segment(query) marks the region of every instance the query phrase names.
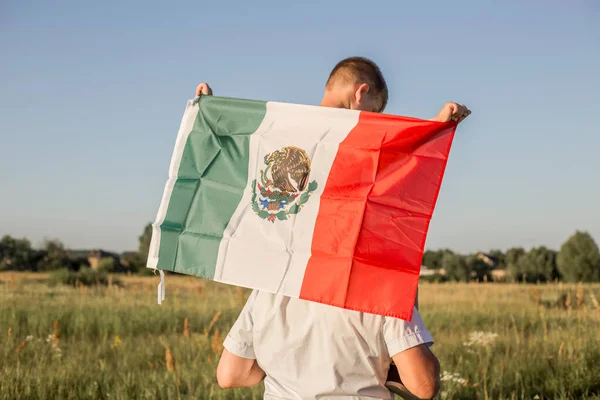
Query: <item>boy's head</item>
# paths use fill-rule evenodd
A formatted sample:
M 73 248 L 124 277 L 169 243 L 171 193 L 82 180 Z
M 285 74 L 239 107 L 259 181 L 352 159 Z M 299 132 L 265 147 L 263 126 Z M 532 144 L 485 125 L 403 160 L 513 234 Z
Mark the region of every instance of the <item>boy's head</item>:
M 388 91 L 386 83 L 382 74 L 378 66 L 371 60 L 361 57 L 350 57 L 339 62 L 333 69 L 326 84 L 324 97 L 321 106 L 353 109 L 366 111 L 383 112 L 388 100 Z

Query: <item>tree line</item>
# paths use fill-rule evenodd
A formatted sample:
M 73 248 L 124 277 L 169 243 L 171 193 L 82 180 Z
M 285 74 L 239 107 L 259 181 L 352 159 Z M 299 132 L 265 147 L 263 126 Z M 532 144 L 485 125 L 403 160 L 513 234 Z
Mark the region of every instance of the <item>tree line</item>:
M 512 248 L 504 252 L 500 250 L 492 250 L 485 254 L 481 253 L 466 255 L 457 254 L 448 249 L 425 251 L 422 264 L 436 273 L 424 279 L 436 281 L 477 281 L 498 280 L 498 276 L 507 281 L 536 283 L 559 280 L 569 282 L 593 282 L 600 281 L 600 255 L 599 248 L 590 234 L 586 232 L 577 231 L 563 243 L 558 252 L 544 246 L 535 247 L 527 251 L 521 247 Z M 495 274 L 494 271 L 502 271 L 503 275 Z
M 558 280 L 570 282 L 587 282 L 600 281 L 600 251 L 590 233 L 577 231 L 556 251 L 545 246 L 535 247 L 527 251 L 523 247 L 512 248 L 504 252 L 500 250 L 492 250 L 487 253 L 481 253 L 466 255 L 459 254 L 447 249 L 425 251 L 422 262 L 424 266 L 436 272 L 424 279 L 436 281 L 480 281 L 497 280 L 497 271 L 503 272 L 503 280 L 534 283 Z M 90 266 L 88 255 L 70 251 L 58 240 L 47 240 L 41 249 L 34 249 L 29 240 L 6 235 L 0 241 L 0 270 L 27 271 L 50 271 L 64 268 L 75 271 Z M 95 267 L 106 272 L 149 272 L 145 265 L 149 249 L 152 231 L 152 225 L 147 223 L 138 239 L 138 249 L 134 252 L 127 253 L 120 257 L 107 257 L 100 260 Z
M 63 243 L 58 240 L 46 240 L 41 248 L 33 248 L 30 241 L 25 238 L 15 238 L 9 235 L 5 235 L 0 240 L 0 270 L 23 271 L 52 271 L 62 269 L 77 271 L 81 269 L 90 267 L 90 255 L 96 251 L 74 251 L 66 248 Z M 145 266 L 150 244 L 152 229 L 151 224 L 147 224 L 138 239 L 139 244 L 137 251 L 120 254 L 105 253 L 109 255 L 99 259 L 94 268 L 107 272 L 148 272 Z M 95 253 L 104 254 L 104 252 L 97 251 Z

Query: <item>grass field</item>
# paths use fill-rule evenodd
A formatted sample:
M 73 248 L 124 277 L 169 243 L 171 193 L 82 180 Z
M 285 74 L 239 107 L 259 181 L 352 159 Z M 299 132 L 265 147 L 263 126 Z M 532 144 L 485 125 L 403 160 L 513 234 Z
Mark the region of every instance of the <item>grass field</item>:
M 262 388 L 224 391 L 217 386 L 214 374 L 223 339 L 245 301 L 248 292 L 228 286 L 188 277 L 167 276 L 167 297 L 162 306 L 156 305 L 156 286 L 158 279 L 154 277 L 124 277 L 124 287 L 115 286 L 100 288 L 48 286 L 45 275 L 2 273 L 0 277 L 0 399 L 256 399 L 261 398 Z M 600 308 L 596 299 L 600 299 L 600 285 L 574 285 L 554 284 L 533 286 L 501 284 L 421 284 L 419 298 L 420 311 L 437 342 L 432 349 L 440 359 L 444 373 L 441 399 L 600 399 Z

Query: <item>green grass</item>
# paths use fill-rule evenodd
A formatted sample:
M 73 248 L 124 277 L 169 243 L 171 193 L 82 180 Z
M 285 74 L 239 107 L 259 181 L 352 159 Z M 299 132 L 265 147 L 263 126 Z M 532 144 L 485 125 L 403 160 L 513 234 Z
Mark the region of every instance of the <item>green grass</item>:
M 49 286 L 36 274 L 0 274 L 0 399 L 196 399 L 260 399 L 263 387 L 227 391 L 219 389 L 214 376 L 222 341 L 243 305 L 248 292 L 194 278 L 168 276 L 167 281 L 167 298 L 161 306 L 156 304 L 157 277 L 131 277 L 122 279 L 124 286 L 92 287 Z M 556 284 L 535 286 L 488 284 L 421 284 L 419 298 L 420 310 L 436 341 L 432 349 L 440 359 L 444 371 L 458 374 L 457 380 L 444 382 L 442 390 L 448 399 L 532 399 L 536 394 L 542 399 L 600 399 L 600 312 L 590 296 L 600 299 L 600 285 L 583 285 L 583 305 L 578 305 L 576 287 Z M 496 333 L 498 337 L 486 345 L 465 346 L 472 331 Z M 570 306 L 554 307 L 555 300 L 571 290 Z M 167 348 L 171 353 L 175 363 L 167 362 Z M 187 317 L 188 331 L 183 328 Z

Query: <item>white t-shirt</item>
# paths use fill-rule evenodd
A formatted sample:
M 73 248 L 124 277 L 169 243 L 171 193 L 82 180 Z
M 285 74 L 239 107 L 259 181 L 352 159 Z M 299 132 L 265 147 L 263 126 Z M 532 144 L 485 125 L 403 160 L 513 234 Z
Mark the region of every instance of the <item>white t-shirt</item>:
M 412 347 L 422 344 L 433 345 L 433 340 L 416 309 L 410 323 L 399 319 L 354 311 L 254 290 L 224 342 L 224 347 L 232 353 L 247 359 L 255 359 L 266 374 L 264 399 L 393 399 L 392 394 L 384 387 L 392 356 Z

